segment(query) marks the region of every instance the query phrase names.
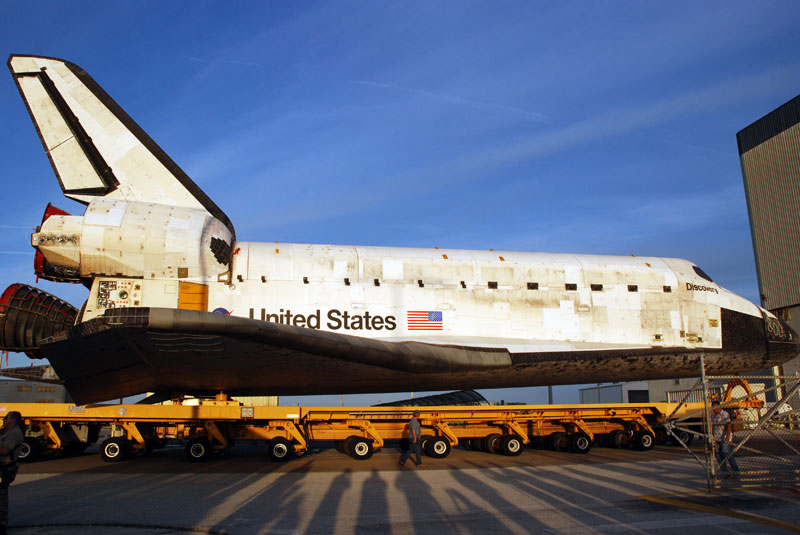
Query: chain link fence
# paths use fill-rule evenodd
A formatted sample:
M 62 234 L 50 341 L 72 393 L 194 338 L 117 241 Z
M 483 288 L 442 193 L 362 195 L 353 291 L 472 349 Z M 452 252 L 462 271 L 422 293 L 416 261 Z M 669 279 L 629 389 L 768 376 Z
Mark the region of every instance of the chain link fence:
M 690 402 L 695 409 L 664 425 L 672 441 L 684 447 L 705 469 L 709 489 L 749 486 L 800 484 L 800 377 L 786 376 L 707 376 L 703 373 L 695 386 L 684 393 L 682 400 L 674 400 L 682 405 Z

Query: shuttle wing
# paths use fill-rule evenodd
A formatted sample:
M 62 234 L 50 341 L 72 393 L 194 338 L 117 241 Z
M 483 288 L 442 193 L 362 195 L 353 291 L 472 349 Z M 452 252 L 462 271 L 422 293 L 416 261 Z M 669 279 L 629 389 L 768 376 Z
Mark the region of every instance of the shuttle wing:
M 72 63 L 60 59 L 33 56 L 11 55 L 8 65 L 33 121 L 65 196 L 86 204 L 96 197 L 106 197 L 110 199 L 147 202 L 204 209 L 221 221 L 234 233 L 233 226 L 226 215 L 84 70 Z

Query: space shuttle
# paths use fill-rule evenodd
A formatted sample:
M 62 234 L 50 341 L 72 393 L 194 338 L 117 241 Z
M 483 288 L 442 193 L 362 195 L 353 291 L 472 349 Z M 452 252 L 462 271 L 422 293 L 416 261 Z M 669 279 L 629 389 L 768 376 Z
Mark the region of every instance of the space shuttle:
M 238 241 L 232 221 L 82 68 L 65 60 L 13 54 L 7 62 L 65 196 L 87 206 L 82 214 L 72 214 L 48 204 L 31 240 L 37 277 L 87 286 L 90 295 L 80 309 L 32 286 L 12 283 L 0 296 L 0 348 L 47 359 L 76 402 L 89 403 L 150 392 L 167 399 L 177 394 L 288 395 L 391 392 L 510 387 L 698 376 L 701 354 L 709 374 L 733 374 L 775 366 L 798 355 L 798 335 L 774 315 L 722 287 L 691 261 L 673 258 L 249 242 Z

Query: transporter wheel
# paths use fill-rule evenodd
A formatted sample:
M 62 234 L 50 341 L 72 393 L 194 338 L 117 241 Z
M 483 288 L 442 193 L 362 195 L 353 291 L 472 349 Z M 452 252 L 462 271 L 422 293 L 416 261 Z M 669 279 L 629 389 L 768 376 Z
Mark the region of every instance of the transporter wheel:
M 655 436 L 655 445 L 663 445 L 667 443 L 668 437 L 668 433 L 663 427 L 659 426 L 654 428 Z
M 208 459 L 212 454 L 212 449 L 210 441 L 207 437 L 195 437 L 189 441 L 185 448 L 185 454 L 188 460 L 192 462 L 202 462 Z
M 522 438 L 517 435 L 506 435 L 501 438 L 500 445 L 500 451 L 507 456 L 517 456 L 521 454 L 524 446 Z
M 365 460 L 370 458 L 374 452 L 371 440 L 363 437 L 355 436 L 351 436 L 346 439 L 346 449 L 348 454 L 353 458 L 357 460 Z
M 611 447 L 620 448 L 626 447 L 630 444 L 631 440 L 630 436 L 626 431 L 620 430 L 616 430 L 609 434 L 609 439 Z
M 433 438 L 431 435 L 421 435 L 420 446 L 421 446 L 421 450 L 424 455 L 427 455 L 427 450 L 429 441 Z
M 482 439 L 481 444 L 481 448 L 484 452 L 489 453 L 499 453 L 501 445 L 502 435 L 495 433 L 488 435 Z
M 109 437 L 101 444 L 99 453 L 102 460 L 106 462 L 121 462 L 128 458 L 130 451 L 130 443 L 125 437 Z
M 290 459 L 294 452 L 294 448 L 291 442 L 287 439 L 283 437 L 276 437 L 269 441 L 267 448 L 269 457 L 272 461 L 279 462 L 284 462 Z
M 446 438 L 437 436 L 438 437 L 432 437 L 428 440 L 427 445 L 426 455 L 433 458 L 443 458 L 448 456 L 451 450 L 451 444 Z
M 459 440 L 459 444 L 462 448 L 463 449 L 467 451 L 472 451 L 471 440 L 470 438 L 464 438 Z
M 694 435 L 685 430 L 681 429 L 674 429 L 673 432 L 685 445 L 690 445 L 694 438 Z M 676 446 L 680 446 L 680 443 L 676 440 L 674 436 L 670 435 L 669 441 Z
M 638 431 L 634 434 L 632 444 L 635 449 L 643 451 L 650 450 L 654 447 L 655 443 L 655 436 L 648 431 Z
M 530 436 L 529 438 L 529 442 L 528 446 L 532 449 L 539 449 L 543 448 L 543 441 L 541 436 Z
M 593 446 L 592 441 L 587 434 L 582 432 L 571 434 L 570 439 L 570 448 L 574 453 L 585 454 L 589 452 Z
M 19 462 L 34 462 L 40 456 L 42 449 L 42 444 L 37 438 L 29 437 L 25 437 L 19 448 L 17 460 Z
M 548 448 L 553 450 L 562 452 L 569 451 L 570 447 L 570 442 L 569 435 L 565 432 L 556 432 L 549 435 L 547 439 L 548 443 Z

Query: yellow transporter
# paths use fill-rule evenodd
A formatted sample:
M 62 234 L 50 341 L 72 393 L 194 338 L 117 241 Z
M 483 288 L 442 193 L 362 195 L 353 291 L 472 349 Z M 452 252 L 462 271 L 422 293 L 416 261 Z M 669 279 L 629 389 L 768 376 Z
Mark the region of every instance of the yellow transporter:
M 211 400 L 201 400 L 199 404 L 147 405 L 0 404 L 0 415 L 16 410 L 22 414 L 28 427 L 20 459 L 30 461 L 45 453 L 78 453 L 97 441 L 102 427 L 110 425 L 111 435 L 100 445 L 100 457 L 107 462 L 121 461 L 132 455 L 160 448 L 170 439 L 184 442 L 186 455 L 191 461 L 202 461 L 242 440 L 265 440 L 269 457 L 278 462 L 306 452 L 311 441 L 334 441 L 338 450 L 357 459 L 367 459 L 388 440 L 407 440 L 409 420 L 413 411 L 419 410 L 423 434 L 423 450 L 428 456 L 440 458 L 448 455 L 452 447 L 461 444 L 464 448 L 518 456 L 525 444 L 585 454 L 599 441 L 611 446 L 629 445 L 644 451 L 667 439 L 666 432 L 661 426 L 667 418 L 679 418 L 702 411 L 703 403 L 682 404 L 666 403 L 637 404 L 458 406 L 400 407 L 268 407 L 243 405 L 222 394 Z M 693 435 L 685 431 L 681 439 L 688 443 Z

